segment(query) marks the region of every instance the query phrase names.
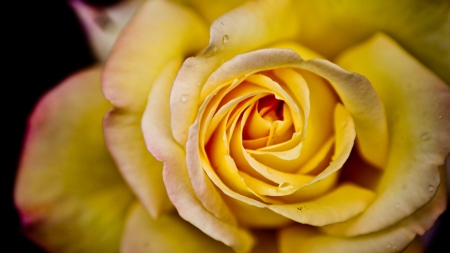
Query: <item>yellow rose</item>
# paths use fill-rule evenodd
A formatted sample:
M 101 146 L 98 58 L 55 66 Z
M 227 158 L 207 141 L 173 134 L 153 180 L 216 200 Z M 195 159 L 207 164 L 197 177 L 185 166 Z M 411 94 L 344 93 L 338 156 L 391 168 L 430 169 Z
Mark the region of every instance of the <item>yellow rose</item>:
M 16 199 L 26 233 L 51 252 L 177 252 L 396 252 L 404 250 L 417 235 L 423 235 L 445 209 L 446 199 L 444 172 L 439 167 L 450 150 L 450 109 L 449 68 L 448 2 L 431 3 L 408 1 L 398 5 L 373 1 L 252 1 L 238 7 L 240 1 L 209 3 L 190 1 L 182 4 L 159 0 L 145 2 L 118 38 L 102 72 L 102 92 L 112 105 L 100 93 L 100 67 L 92 68 L 69 78 L 44 98 L 33 113 L 17 182 Z M 402 43 L 407 51 L 386 33 Z

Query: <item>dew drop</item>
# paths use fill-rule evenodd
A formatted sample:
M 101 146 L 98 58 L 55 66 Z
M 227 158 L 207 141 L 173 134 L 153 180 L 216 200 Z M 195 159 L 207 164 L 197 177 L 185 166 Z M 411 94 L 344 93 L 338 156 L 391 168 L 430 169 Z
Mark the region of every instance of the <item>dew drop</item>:
M 398 202 L 395 207 L 398 208 L 400 207 L 400 204 Z
M 222 38 L 222 43 L 224 43 L 224 44 L 228 42 L 229 40 L 229 36 L 228 35 L 224 35 Z
M 392 247 L 392 245 L 391 244 L 387 244 L 386 247 L 387 249 L 388 247 L 388 249 Z
M 422 134 L 421 137 L 422 140 L 426 141 L 431 139 L 431 134 L 428 132 L 426 132 Z
M 396 249 L 397 247 L 397 245 L 393 245 L 393 249 Z
M 432 192 L 433 192 L 435 188 L 434 187 L 430 185 L 428 188 L 429 191 Z
M 442 119 L 442 115 L 438 115 L 440 116 L 437 118 Z
M 280 184 L 278 185 L 280 186 L 278 186 L 280 190 L 289 190 L 293 189 L 293 187 L 290 183 L 284 182 Z
M 234 68 L 237 66 L 233 65 L 230 67 Z
M 214 53 L 217 52 L 218 48 L 217 50 L 217 47 L 214 47 L 213 50 Z
M 182 103 L 183 102 L 187 101 L 188 97 L 187 95 L 182 95 L 181 98 Z

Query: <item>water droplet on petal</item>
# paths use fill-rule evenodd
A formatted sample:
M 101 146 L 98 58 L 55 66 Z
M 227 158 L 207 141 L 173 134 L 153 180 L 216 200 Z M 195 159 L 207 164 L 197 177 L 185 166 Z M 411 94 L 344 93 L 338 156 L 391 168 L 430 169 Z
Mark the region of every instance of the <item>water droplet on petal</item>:
M 393 245 L 393 249 L 396 249 L 397 247 L 397 245 Z
M 433 192 L 435 188 L 434 187 L 430 185 L 428 188 L 429 191 L 432 192 Z
M 188 97 L 187 95 L 182 95 L 181 98 L 182 103 L 183 102 L 187 101 Z
M 386 249 L 387 247 L 388 249 L 392 247 L 392 246 L 393 245 L 390 244 L 386 245 Z
M 438 115 L 440 116 L 437 118 L 442 119 L 442 115 Z
M 293 189 L 293 187 L 290 183 L 284 182 L 280 184 L 278 185 L 280 186 L 278 186 L 280 190 L 289 190 Z
M 228 42 L 229 38 L 229 36 L 228 35 L 224 35 L 222 38 L 222 43 L 224 43 L 224 44 Z
M 422 134 L 421 137 L 422 140 L 426 141 L 431 139 L 431 134 L 428 132 L 426 132 Z
M 213 52 L 217 52 L 218 48 L 217 50 L 217 47 L 214 47 L 213 50 Z
M 398 208 L 400 207 L 400 204 L 398 202 L 395 207 Z

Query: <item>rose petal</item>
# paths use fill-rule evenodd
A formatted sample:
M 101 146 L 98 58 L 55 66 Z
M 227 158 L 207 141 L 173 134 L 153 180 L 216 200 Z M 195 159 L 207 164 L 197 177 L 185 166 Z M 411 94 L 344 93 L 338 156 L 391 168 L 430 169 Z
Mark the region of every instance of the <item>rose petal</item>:
M 124 223 L 124 215 L 134 197 L 122 179 L 103 142 L 101 122 L 104 114 L 112 106 L 102 95 L 100 87 L 100 67 L 95 67 L 75 74 L 47 94 L 39 103 L 30 118 L 26 140 L 17 177 L 15 192 L 15 202 L 19 211 L 25 234 L 49 251 L 56 252 L 114 252 L 118 250 L 120 237 Z
M 141 117 L 147 101 L 147 95 L 153 83 L 171 60 L 183 57 L 203 47 L 207 41 L 207 31 L 203 21 L 190 10 L 170 2 L 155 0 L 143 4 L 121 35 L 111 53 L 103 74 L 103 91 L 106 97 L 114 104 L 115 108 L 108 113 L 104 121 L 105 137 L 108 147 L 125 179 L 149 212 L 154 217 L 166 209 L 170 208 L 170 202 L 166 195 L 161 176 L 162 165 L 147 151 L 141 131 Z
M 128 215 L 121 242 L 121 252 L 139 253 L 156 252 L 186 253 L 209 252 L 224 252 L 233 253 L 232 249 L 206 235 L 174 213 L 166 213 L 154 220 L 139 203 L 135 202 Z
M 412 214 L 419 208 L 424 205 L 433 197 L 440 182 L 437 166 L 443 164 L 445 157 L 450 152 L 450 89 L 439 78 L 400 48 L 396 43 L 385 35 L 379 33 L 367 42 L 344 53 L 337 62 L 348 69 L 365 75 L 371 82 L 385 105 L 391 142 L 388 162 L 385 171 L 377 188 L 377 197 L 369 208 L 360 216 L 349 222 L 330 226 L 327 231 L 331 233 L 354 235 L 376 231 L 391 225 Z
M 298 5 L 296 9 L 297 15 L 301 17 L 302 29 L 298 36 L 299 42 L 331 59 L 348 47 L 364 41 L 374 33 L 382 31 L 390 35 L 410 52 L 449 84 L 450 80 L 450 49 L 449 45 L 450 41 L 450 18 L 448 14 L 450 10 L 450 3 L 446 0 L 429 1 L 415 0 L 407 0 L 400 2 L 385 2 L 381 4 L 378 0 L 359 1 L 355 0 L 346 0 L 335 2 L 327 0 L 320 0 L 316 1 L 295 1 Z
M 141 4 L 142 0 L 129 0 L 120 2 L 116 5 L 100 9 L 93 7 L 85 3 L 81 0 L 71 0 L 70 3 L 81 21 L 84 27 L 94 53 L 101 62 L 105 62 L 112 47 L 121 30 L 132 16 L 137 8 Z
M 370 203 L 374 197 L 374 193 L 371 191 L 350 183 L 343 183 L 328 193 L 309 201 L 301 202 L 293 204 L 279 205 L 274 205 L 268 206 L 269 209 L 302 224 L 307 224 L 315 226 L 321 226 L 333 223 L 345 221 L 364 211 Z M 351 195 L 351 198 L 347 197 Z
M 186 2 L 196 10 L 203 17 L 210 23 L 212 23 L 221 15 L 234 9 L 248 1 L 249 0 L 218 0 L 214 1 L 194 0 L 186 0 Z
M 298 17 L 292 7 L 293 3 L 286 0 L 278 1 L 270 1 L 250 2 L 240 7 L 229 12 L 216 20 L 213 24 L 211 28 L 210 44 L 202 55 L 194 58 L 190 58 L 185 61 L 174 84 L 174 91 L 171 97 L 171 103 L 172 129 L 175 138 L 183 147 L 186 142 L 188 133 L 187 129 L 194 121 L 197 115 L 198 105 L 205 98 L 199 98 L 200 91 L 210 74 L 224 62 L 241 53 L 250 51 L 269 43 L 286 38 L 293 37 L 299 28 Z M 186 98 L 186 101 L 179 101 L 182 96 Z M 242 24 L 246 24 L 243 30 Z
M 309 48 L 308 48 L 301 44 L 297 43 L 293 41 L 286 41 L 282 42 L 278 42 L 272 45 L 269 45 L 268 48 L 272 48 L 289 49 L 294 51 L 301 56 L 301 58 L 305 60 L 314 59 L 326 59 L 325 57 L 314 51 Z
M 254 228 L 279 228 L 294 222 L 289 219 L 266 208 L 257 207 L 252 205 L 247 204 L 247 203 L 224 194 L 223 193 L 223 198 L 235 215 L 239 222 L 242 226 Z
M 302 67 L 327 79 L 334 88 L 344 104 L 346 108 L 352 116 L 356 128 L 358 149 L 361 153 L 362 157 L 378 168 L 382 169 L 386 163 L 388 148 L 388 138 L 386 118 L 384 108 L 377 94 L 367 79 L 360 75 L 354 73 L 350 73 L 327 61 L 319 59 L 313 59 L 301 63 Z
M 162 72 L 163 79 L 156 80 L 149 95 L 147 106 L 144 114 L 142 127 L 148 148 L 157 159 L 164 162 L 163 178 L 169 198 L 173 203 L 182 218 L 190 222 L 211 237 L 224 243 L 232 247 L 239 252 L 248 252 L 252 246 L 253 241 L 249 233 L 245 230 L 241 229 L 237 226 L 233 216 L 225 205 L 224 205 L 220 196 L 215 195 L 216 191 L 208 180 L 200 174 L 196 179 L 200 180 L 200 184 L 193 184 L 188 174 L 187 161 L 193 164 L 193 161 L 186 160 L 186 153 L 174 140 L 170 128 L 170 118 L 168 101 L 172 88 L 170 85 L 175 77 L 179 62 L 175 60 L 169 64 L 166 70 Z M 210 190 L 211 195 L 200 195 L 201 199 L 198 199 L 192 187 L 205 187 Z M 201 201 L 205 201 L 207 207 L 205 207 Z
M 404 220 L 386 229 L 363 235 L 352 237 L 333 236 L 322 233 L 318 228 L 302 225 L 295 225 L 281 230 L 279 236 L 281 253 L 291 253 L 310 252 L 315 253 L 328 252 L 332 249 L 337 252 L 356 253 L 362 252 L 373 253 L 381 253 L 400 252 L 407 247 L 417 234 L 421 235 L 431 227 L 436 219 L 445 209 L 446 203 L 445 184 L 441 184 L 434 198 L 425 206 Z M 441 176 L 443 180 L 444 174 L 442 168 Z

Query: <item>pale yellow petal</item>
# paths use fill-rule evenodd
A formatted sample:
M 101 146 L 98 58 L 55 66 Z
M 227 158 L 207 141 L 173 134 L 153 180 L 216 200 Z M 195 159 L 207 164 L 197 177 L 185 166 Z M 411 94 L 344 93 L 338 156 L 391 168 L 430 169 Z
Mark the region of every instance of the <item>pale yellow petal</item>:
M 385 105 L 391 142 L 388 162 L 384 172 L 376 188 L 377 196 L 371 206 L 360 216 L 349 222 L 330 226 L 328 232 L 341 234 L 354 235 L 376 231 L 396 223 L 400 220 L 412 214 L 419 208 L 426 204 L 433 197 L 440 182 L 438 166 L 444 163 L 444 159 L 450 150 L 450 88 L 430 71 L 402 49 L 391 39 L 385 35 L 379 34 L 363 44 L 350 50 L 342 55 L 338 63 L 349 70 L 363 74 L 369 79 Z
M 331 59 L 347 48 L 363 41 L 378 32 L 385 32 L 391 36 L 422 62 L 448 83 L 450 83 L 450 46 L 450 2 L 446 0 L 425 1 L 421 0 L 386 1 L 381 3 L 377 0 L 367 0 L 363 1 L 355 0 L 332 1 L 326 0 L 316 0 L 314 1 L 295 1 L 298 5 L 296 11 L 301 18 L 302 29 L 298 34 L 298 41 L 323 55 Z
M 162 181 L 162 163 L 158 162 L 147 150 L 141 131 L 141 119 L 147 100 L 148 93 L 154 81 L 164 75 L 160 74 L 172 60 L 182 58 L 202 48 L 207 42 L 207 30 L 202 20 L 189 9 L 167 1 L 156 0 L 144 3 L 125 28 L 113 49 L 106 65 L 103 75 L 103 91 L 105 95 L 115 106 L 107 115 L 104 122 L 105 136 L 108 147 L 125 179 L 152 216 L 156 216 L 171 206 Z
M 153 252 L 188 253 L 207 252 L 230 253 L 234 252 L 231 248 L 218 241 L 213 239 L 199 230 L 191 224 L 184 220 L 177 213 L 166 213 L 155 219 L 150 216 L 146 211 L 143 206 L 135 202 L 127 215 L 126 224 L 123 233 L 121 243 L 121 253 L 144 253 Z
M 282 229 L 279 234 L 280 248 L 281 253 L 301 253 L 305 252 L 318 253 L 323 253 L 330 252 L 331 248 L 333 252 L 352 253 L 366 252 L 369 253 L 387 253 L 402 252 L 411 242 L 417 235 L 422 235 L 429 229 L 440 214 L 445 210 L 446 204 L 445 184 L 441 184 L 433 200 L 412 215 L 400 222 L 390 227 L 372 233 L 351 237 L 333 236 L 323 233 L 320 228 L 303 225 L 295 225 Z M 441 174 L 442 178 L 445 175 Z
M 111 105 L 102 95 L 100 82 L 101 67 L 95 67 L 80 72 L 70 77 L 43 97 L 35 109 L 29 121 L 28 129 L 15 186 L 15 202 L 18 209 L 25 234 L 49 252 L 119 252 L 119 242 L 127 210 L 134 197 L 118 171 L 105 146 L 102 133 L 102 118 Z
M 195 0 L 183 0 L 186 2 L 196 10 L 203 17 L 211 24 L 215 20 L 221 15 L 234 9 L 248 1 L 249 0 L 217 0 L 213 1 Z
M 245 252 L 249 251 L 253 243 L 251 236 L 249 232 L 237 226 L 232 215 L 223 203 L 221 198 L 214 194 L 216 189 L 211 196 L 201 191 L 198 197 L 191 183 L 200 181 L 202 185 L 195 184 L 196 190 L 211 189 L 212 185 L 208 178 L 193 169 L 198 169 L 194 165 L 195 160 L 186 160 L 186 152 L 174 140 L 170 128 L 169 104 L 167 102 L 171 92 L 171 87 L 170 85 L 175 77 L 178 66 L 180 61 L 173 60 L 162 73 L 161 79 L 156 80 L 149 95 L 147 106 L 144 114 L 142 127 L 146 142 L 147 148 L 151 151 L 155 158 L 164 163 L 163 176 L 164 182 L 169 198 L 173 203 L 181 217 L 194 225 L 211 237 L 222 242 L 240 252 Z M 212 195 L 217 198 L 211 198 Z

